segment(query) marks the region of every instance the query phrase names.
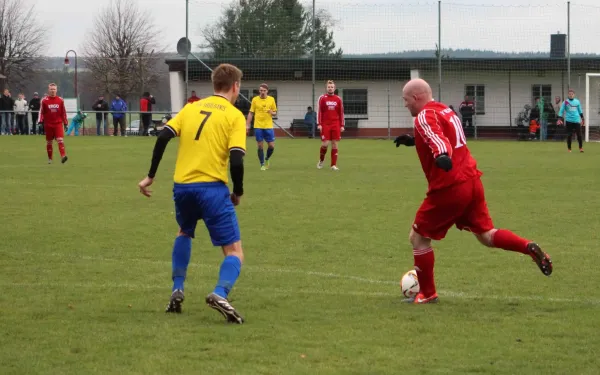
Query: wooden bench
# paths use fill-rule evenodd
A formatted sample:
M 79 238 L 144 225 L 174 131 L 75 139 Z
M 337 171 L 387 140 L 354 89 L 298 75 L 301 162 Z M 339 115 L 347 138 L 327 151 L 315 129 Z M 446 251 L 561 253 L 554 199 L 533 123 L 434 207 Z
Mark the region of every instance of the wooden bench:
M 345 129 L 358 129 L 358 124 L 361 119 L 357 118 L 345 118 Z
M 312 126 L 309 124 L 305 123 L 303 118 L 301 119 L 293 119 L 291 123 L 290 124 L 290 132 L 295 136 L 297 131 L 303 132 L 308 131 L 309 135 L 312 130 Z

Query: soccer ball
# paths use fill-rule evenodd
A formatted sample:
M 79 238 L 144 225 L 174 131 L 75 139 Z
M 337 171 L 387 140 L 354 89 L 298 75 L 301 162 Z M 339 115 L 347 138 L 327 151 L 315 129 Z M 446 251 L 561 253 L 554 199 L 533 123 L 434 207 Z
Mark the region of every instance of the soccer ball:
M 419 293 L 420 287 L 417 274 L 415 270 L 410 270 L 403 275 L 400 284 L 402 293 L 405 297 L 410 298 L 415 296 Z

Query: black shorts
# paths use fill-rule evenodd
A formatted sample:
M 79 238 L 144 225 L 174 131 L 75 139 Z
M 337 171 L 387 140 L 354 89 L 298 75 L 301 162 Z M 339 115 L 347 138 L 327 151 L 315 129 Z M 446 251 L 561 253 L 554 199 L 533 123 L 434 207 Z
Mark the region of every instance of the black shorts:
M 574 132 L 580 132 L 581 128 L 581 124 L 580 123 L 570 122 L 567 121 L 565 124 L 567 134 L 571 134 Z

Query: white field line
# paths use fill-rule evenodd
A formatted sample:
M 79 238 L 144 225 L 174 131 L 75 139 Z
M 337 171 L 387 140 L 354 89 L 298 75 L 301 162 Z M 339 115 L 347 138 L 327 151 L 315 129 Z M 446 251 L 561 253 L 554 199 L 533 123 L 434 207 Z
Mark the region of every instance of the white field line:
M 548 302 L 582 304 L 600 305 L 600 300 L 584 298 L 563 298 L 532 296 L 506 295 L 498 295 L 458 292 L 450 290 L 438 290 L 441 300 L 445 297 L 468 299 L 500 300 L 513 301 L 544 301 Z M 321 278 L 329 278 L 356 282 L 364 284 L 391 285 L 398 286 L 400 281 L 380 280 L 357 276 L 299 269 L 244 265 L 241 272 L 269 272 L 306 275 Z M 169 289 L 170 285 L 166 280 L 165 284 L 158 285 L 148 284 L 137 284 L 108 282 L 104 283 L 54 283 L 50 282 L 30 283 L 2 283 L 0 287 L 46 287 L 50 286 L 63 287 L 76 287 L 96 289 L 116 288 L 143 289 Z M 311 290 L 304 288 L 292 289 L 277 288 L 269 289 L 281 294 L 289 295 L 300 294 L 319 294 L 343 296 L 357 296 L 402 297 L 400 293 L 373 292 L 364 292 Z M 170 267 L 170 261 L 163 261 L 140 258 L 130 258 L 122 259 L 97 256 L 80 256 L 75 259 L 89 260 L 101 262 L 115 262 L 122 263 L 127 262 L 146 263 Z M 217 271 L 219 266 L 206 264 L 190 263 L 189 268 L 204 268 Z M 46 253 L 45 256 L 63 258 L 67 261 L 72 261 L 73 257 L 68 258 L 58 253 Z M 255 289 L 240 285 L 236 289 L 254 290 Z M 19 254 L 38 254 L 30 251 L 24 251 Z

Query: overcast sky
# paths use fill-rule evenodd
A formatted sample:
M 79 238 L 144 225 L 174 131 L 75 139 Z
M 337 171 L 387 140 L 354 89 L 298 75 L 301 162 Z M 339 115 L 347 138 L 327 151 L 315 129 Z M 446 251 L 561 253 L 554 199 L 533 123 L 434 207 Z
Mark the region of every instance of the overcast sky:
M 567 1 L 545 0 L 510 1 L 500 7 L 495 4 L 504 2 L 496 0 L 458 0 L 442 2 L 442 48 L 455 48 L 488 49 L 507 52 L 532 51 L 549 51 L 550 34 L 567 31 Z M 333 30 L 336 43 L 347 53 L 377 53 L 419 49 L 434 49 L 438 39 L 438 26 L 437 1 L 391 0 L 316 0 L 317 8 L 327 9 L 332 15 L 336 25 Z M 80 49 L 87 33 L 92 30 L 95 8 L 109 4 L 109 0 L 27 0 L 35 5 L 40 23 L 46 25 L 51 36 L 45 55 L 62 56 L 69 49 Z M 177 40 L 185 35 L 185 0 L 133 0 L 149 10 L 151 16 L 148 22 L 156 23 L 156 36 L 160 45 L 174 52 Z M 600 52 L 600 0 L 573 0 L 571 4 L 571 52 Z M 224 9 L 232 0 L 190 0 L 190 38 L 194 46 L 201 43 L 201 29 L 217 20 Z M 304 4 L 310 5 L 312 1 L 302 0 Z

